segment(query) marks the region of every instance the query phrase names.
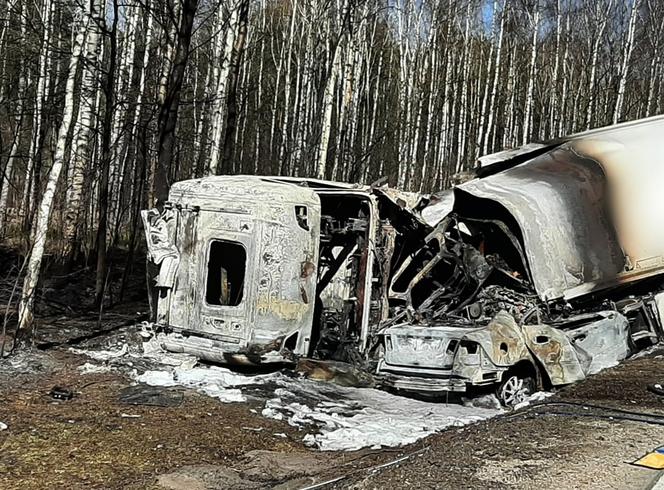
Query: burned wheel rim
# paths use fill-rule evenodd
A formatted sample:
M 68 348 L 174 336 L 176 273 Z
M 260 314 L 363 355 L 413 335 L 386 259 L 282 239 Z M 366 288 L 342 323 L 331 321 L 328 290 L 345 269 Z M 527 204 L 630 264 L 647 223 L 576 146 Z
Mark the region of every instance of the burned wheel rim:
M 526 400 L 533 392 L 531 380 L 530 378 L 523 378 L 516 375 L 509 375 L 505 381 L 501 385 L 499 389 L 499 398 L 504 405 L 513 406 Z

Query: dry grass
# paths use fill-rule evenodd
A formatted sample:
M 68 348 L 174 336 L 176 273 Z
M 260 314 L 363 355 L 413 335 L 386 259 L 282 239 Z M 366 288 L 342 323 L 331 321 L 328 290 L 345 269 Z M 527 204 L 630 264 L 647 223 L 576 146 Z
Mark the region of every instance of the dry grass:
M 75 368 L 83 359 L 60 352 L 60 364 L 49 374 L 25 374 L 3 382 L 0 388 L 0 420 L 9 425 L 10 429 L 0 432 L 0 488 L 40 489 L 45 488 L 145 488 L 153 483 L 156 475 L 185 464 L 231 464 L 249 450 L 262 449 L 286 452 L 302 449 L 301 439 L 303 434 L 283 423 L 266 419 L 250 411 L 251 404 L 224 404 L 188 390 L 180 407 L 152 407 L 124 405 L 117 400 L 119 390 L 130 382 L 116 374 L 79 375 Z M 81 391 L 73 400 L 56 402 L 46 394 L 55 383 Z M 121 413 L 136 414 L 141 418 L 122 418 Z M 289 437 L 285 439 L 273 434 L 286 432 Z M 247 427 L 264 429 L 260 431 L 248 431 Z

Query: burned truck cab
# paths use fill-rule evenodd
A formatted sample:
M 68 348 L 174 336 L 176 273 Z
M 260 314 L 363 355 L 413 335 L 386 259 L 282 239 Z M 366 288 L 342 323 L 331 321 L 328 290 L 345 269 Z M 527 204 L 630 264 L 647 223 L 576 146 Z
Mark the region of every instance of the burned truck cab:
M 360 363 L 370 345 L 371 329 L 387 318 L 389 311 L 387 292 L 391 262 L 396 240 L 411 243 L 413 233 L 397 233 L 392 224 L 400 219 L 408 226 L 413 215 L 402 210 L 406 203 L 386 189 L 308 179 L 249 176 L 216 176 L 174 183 L 164 211 L 151 210 L 143 212 L 149 260 L 160 272 L 154 282 L 156 289 L 156 324 L 162 346 L 171 351 L 186 352 L 211 361 L 253 364 L 290 361 L 305 355 Z
M 163 213 L 144 211 L 144 219 L 150 257 L 159 267 L 156 325 L 166 334 L 160 337 L 168 350 L 193 353 L 202 358 L 222 362 L 252 363 L 282 360 L 282 352 L 285 347 L 292 353 L 306 354 L 309 349 L 315 302 L 320 220 L 320 198 L 309 188 L 264 181 L 254 177 L 223 176 L 199 179 L 175 183 L 170 190 L 169 200 Z M 168 247 L 171 251 L 169 257 L 159 257 L 159 250 Z M 160 222 L 165 231 L 158 232 Z

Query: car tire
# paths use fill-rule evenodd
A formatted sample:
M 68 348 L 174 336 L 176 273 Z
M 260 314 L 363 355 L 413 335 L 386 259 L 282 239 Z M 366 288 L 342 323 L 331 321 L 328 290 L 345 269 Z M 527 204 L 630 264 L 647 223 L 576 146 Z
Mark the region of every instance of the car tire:
M 531 375 L 508 370 L 503 376 L 502 380 L 497 389 L 496 394 L 501 404 L 507 407 L 512 407 L 527 400 L 529 396 L 536 392 L 536 380 Z

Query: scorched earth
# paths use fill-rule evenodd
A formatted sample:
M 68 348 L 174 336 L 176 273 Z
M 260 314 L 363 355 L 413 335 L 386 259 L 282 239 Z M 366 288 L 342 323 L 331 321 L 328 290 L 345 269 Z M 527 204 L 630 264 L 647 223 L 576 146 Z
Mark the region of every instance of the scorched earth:
M 628 464 L 664 440 L 664 430 L 651 416 L 664 413 L 660 398 L 645 390 L 648 383 L 657 382 L 664 360 L 656 349 L 547 397 L 541 395 L 516 411 L 501 410 L 489 396 L 473 400 L 429 401 L 398 396 L 376 389 L 339 386 L 350 382 L 347 376 L 325 382 L 306 379 L 289 369 L 251 374 L 199 363 L 191 357 L 162 352 L 148 339 L 141 337 L 142 326 L 129 326 L 89 340 L 44 343 L 42 350 L 14 357 L 2 365 L 0 392 L 0 440 L 0 487 L 5 488 L 218 488 L 387 488 L 530 488 L 538 482 L 552 488 L 647 488 L 658 473 Z M 644 421 L 624 420 L 617 412 L 597 410 L 594 405 L 651 413 Z M 72 394 L 72 399 L 55 399 L 55 385 Z

